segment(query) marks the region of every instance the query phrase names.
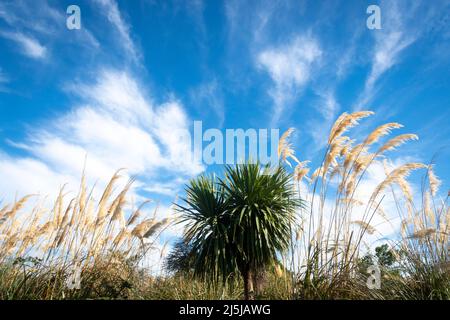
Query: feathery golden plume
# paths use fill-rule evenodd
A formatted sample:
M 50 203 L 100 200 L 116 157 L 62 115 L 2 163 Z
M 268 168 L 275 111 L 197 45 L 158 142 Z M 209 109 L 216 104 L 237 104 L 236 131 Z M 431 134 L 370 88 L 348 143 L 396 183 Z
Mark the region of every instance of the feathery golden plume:
M 71 217 L 69 224 L 71 226 L 79 224 L 79 220 L 81 216 L 80 205 L 79 201 L 79 197 L 73 200 L 75 201 L 75 202 L 73 206 Z
M 123 240 L 129 236 L 130 236 L 130 232 L 126 229 L 124 228 L 119 232 L 113 241 L 114 246 L 118 247 L 123 241 Z
M 330 180 L 334 178 L 337 175 L 341 175 L 342 173 L 342 169 L 341 171 L 342 167 L 338 164 L 336 164 L 332 169 L 331 173 L 330 174 Z
M 370 145 L 378 141 L 380 137 L 390 134 L 390 132 L 394 129 L 400 128 L 403 127 L 401 124 L 393 122 L 394 123 L 388 123 L 380 126 L 370 133 L 364 142 L 365 145 Z
M 440 219 L 439 224 L 439 242 L 442 243 L 447 243 L 449 234 L 448 231 L 448 223 L 449 221 L 445 219 Z
M 339 116 L 333 125 L 330 131 L 329 140 L 328 138 L 328 143 L 332 143 L 331 142 L 334 138 L 336 135 L 336 131 L 337 131 L 339 127 L 341 127 L 346 120 L 349 115 L 346 111 Z
M 374 154 L 363 154 L 356 158 L 354 162 L 354 166 L 353 166 L 355 174 L 357 174 L 361 172 L 365 169 L 373 162 L 376 155 Z
M 340 201 L 351 206 L 363 206 L 365 203 L 363 201 L 353 198 L 341 198 Z
M 152 236 L 154 234 L 160 229 L 168 224 L 170 220 L 168 219 L 170 218 L 164 218 L 164 219 L 150 226 L 150 227 L 147 231 L 143 236 L 143 238 L 148 238 Z
M 292 149 L 292 145 L 288 142 L 289 138 L 294 131 L 294 128 L 289 128 L 286 132 L 285 131 L 279 140 L 278 145 L 278 157 L 279 157 L 290 166 L 292 167 L 291 163 L 286 159 L 290 158 L 292 159 L 296 162 L 299 163 L 300 161 L 296 158 L 294 154 L 294 150 Z
M 347 152 L 346 156 L 344 160 L 344 169 L 347 170 L 349 169 L 351 164 L 353 163 L 356 158 L 360 156 L 365 154 L 367 151 L 367 147 L 363 144 L 359 144 L 354 147 L 348 152 Z
M 392 225 L 391 221 L 388 218 L 384 210 L 381 206 L 379 206 L 376 211 L 384 220 Z
M 430 192 L 426 191 L 424 197 L 424 213 L 428 220 L 430 225 L 434 226 L 436 221 L 435 220 L 435 215 L 431 207 L 431 197 Z
M 399 177 L 397 183 L 401 190 L 405 198 L 410 202 L 412 202 L 413 201 L 411 187 L 405 178 L 401 177 Z
M 345 193 L 346 197 L 350 197 L 353 193 L 355 186 L 356 174 L 351 174 L 346 185 L 345 189 Z
M 342 157 L 345 157 L 349 151 L 351 149 L 354 142 L 354 140 L 351 140 L 351 139 L 347 141 L 342 148 L 339 155 Z
M 321 166 L 317 168 L 316 169 L 311 176 L 311 183 L 313 182 L 319 177 L 325 174 L 325 173 L 322 166 Z
M 415 134 L 403 134 L 393 138 L 385 143 L 383 146 L 378 149 L 377 153 L 380 154 L 386 151 L 393 150 L 397 147 L 406 142 L 410 140 L 417 140 L 419 139 L 417 135 Z
M 63 215 L 64 193 L 63 194 L 65 186 L 64 184 L 60 189 L 59 193 L 55 202 L 54 209 L 55 215 L 54 213 L 55 222 L 58 228 L 61 224 L 61 222 L 63 218 Z
M 289 136 L 293 133 L 294 129 L 295 128 L 290 128 L 284 132 L 279 140 L 278 147 L 278 156 L 279 158 L 282 154 L 284 149 L 289 145 L 287 139 L 288 141 Z
M 125 225 L 125 219 L 123 213 L 123 208 L 125 205 L 127 201 L 126 200 L 126 196 L 131 186 L 132 182 L 131 180 L 119 194 L 113 202 L 110 207 L 109 211 L 112 212 L 111 221 L 115 221 L 118 220 L 123 224 L 121 225 Z
M 89 226 L 94 224 L 96 218 L 95 215 L 94 208 L 95 204 L 93 199 L 89 197 L 87 205 L 85 212 L 83 216 L 84 217 L 83 221 L 85 225 Z
M 127 222 L 126 225 L 129 226 L 133 224 L 134 224 L 135 221 L 140 217 L 142 208 L 147 204 L 153 201 L 151 200 L 146 200 L 132 213 Z
M 412 219 L 414 210 L 413 205 L 414 204 L 410 202 L 406 202 L 405 205 L 406 205 L 407 213 L 408 217 L 411 219 Z
M 408 177 L 411 171 L 422 168 L 426 168 L 425 164 L 419 163 L 407 163 L 395 169 L 387 176 L 385 180 L 380 183 L 375 189 L 371 196 L 369 203 L 373 202 L 378 195 L 387 187 L 393 183 L 397 183 L 400 179 Z
M 68 226 L 64 226 L 64 227 L 61 231 L 55 243 L 55 248 L 57 248 L 61 246 L 67 234 L 68 228 Z
M 350 147 L 350 146 L 351 145 L 347 144 L 345 145 L 344 145 L 339 154 L 340 157 L 344 157 L 347 154 Z
M 3 211 L 5 208 L 5 213 L 3 213 L 3 216 L 0 216 L 0 219 L 9 219 L 13 217 L 17 212 L 21 210 L 30 197 L 35 196 L 33 195 L 27 195 L 23 197 L 19 200 L 20 201 L 15 202 L 11 209 L 12 210 L 6 211 L 7 206 L 2 209 Z
M 39 236 L 41 236 L 52 233 L 54 229 L 54 223 L 52 221 L 48 221 L 43 225 L 41 226 L 38 232 Z
M 7 235 L 10 235 L 19 231 L 21 224 L 21 222 L 17 217 L 13 216 L 15 217 L 11 217 L 11 221 L 12 221 L 9 228 Z
M 63 226 L 67 224 L 69 220 L 68 221 L 70 213 L 70 212 L 74 203 L 75 199 L 72 199 L 69 203 L 69 204 L 64 212 L 64 214 L 62 220 L 61 219 L 60 225 Z
M 448 208 L 447 206 L 447 210 L 446 213 L 445 218 L 448 224 L 450 224 L 450 206 Z
M 113 188 L 116 182 L 120 177 L 119 173 L 125 169 L 118 169 L 114 174 L 107 185 L 102 195 L 98 205 L 97 222 L 97 223 L 101 223 L 104 219 L 106 216 L 108 212 L 107 213 L 106 203 L 110 197 L 113 190 Z
M 435 175 L 432 167 L 430 167 L 428 171 L 429 184 L 430 186 L 431 195 L 434 196 L 438 190 L 440 185 L 441 185 L 441 182 L 436 175 Z
M 358 124 L 358 121 L 363 118 L 367 117 L 375 113 L 371 111 L 359 111 L 351 114 L 344 113 L 340 116 L 338 118 L 334 124 L 329 135 L 328 144 L 331 144 L 337 138 L 343 134 L 344 132 Z
M 295 167 L 301 168 L 305 168 L 310 162 L 311 161 L 308 160 L 304 161 L 298 162 L 298 165 Z
M 344 136 L 345 137 L 339 137 L 335 139 L 334 140 L 331 144 L 328 152 L 326 156 L 324 165 L 323 166 L 325 171 L 328 171 L 330 164 L 336 164 L 336 158 L 340 155 L 341 151 L 344 147 L 349 138 Z
M 141 213 L 139 207 L 138 209 L 134 211 L 127 222 L 127 226 L 132 225 L 139 217 Z
M 376 232 L 376 229 L 372 226 L 366 222 L 361 220 L 356 220 L 351 222 L 353 224 L 355 224 L 362 228 L 366 230 L 368 234 L 372 235 L 373 234 Z
M 0 219 L 2 219 L 5 212 L 8 210 L 9 206 L 8 204 L 6 205 L 1 209 L 0 210 Z
M 297 169 L 294 176 L 295 180 L 299 182 L 307 175 L 310 170 L 309 168 L 300 168 L 302 169 Z
M 425 228 L 426 226 L 424 219 L 422 219 L 422 217 L 418 212 L 415 216 L 414 214 L 413 221 L 414 231 L 420 230 Z
M 139 238 L 143 238 L 145 234 L 154 223 L 155 225 L 155 221 L 152 217 L 152 219 L 147 219 L 141 222 L 135 226 L 131 233 L 132 235 L 137 237 Z
M 299 182 L 307 175 L 310 169 L 305 166 L 311 161 L 302 161 L 304 162 L 299 162 L 294 171 L 294 179 Z
M 85 176 L 83 172 L 81 183 L 80 185 L 79 204 L 79 209 L 81 214 L 84 213 L 85 208 L 86 204 L 86 185 Z
M 30 225 L 30 228 L 35 228 L 42 217 L 42 216 L 45 211 L 46 210 L 42 209 L 41 205 L 37 204 L 39 205 L 35 206 L 32 210 L 32 217 Z
M 384 159 L 382 162 L 383 167 L 385 175 L 388 176 L 391 171 L 389 167 L 389 165 L 387 159 Z
M 410 238 L 415 239 L 422 239 L 431 235 L 435 233 L 437 231 L 433 228 L 426 228 L 419 230 L 413 233 Z

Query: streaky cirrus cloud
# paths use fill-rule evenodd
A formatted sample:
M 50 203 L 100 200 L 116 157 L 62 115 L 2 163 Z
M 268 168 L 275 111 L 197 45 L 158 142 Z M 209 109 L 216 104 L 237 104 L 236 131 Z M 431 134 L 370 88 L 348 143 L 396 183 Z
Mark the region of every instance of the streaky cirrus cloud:
M 95 49 L 99 48 L 100 44 L 93 34 L 84 24 L 81 29 L 71 33 L 71 37 L 67 37 L 66 20 L 67 17 L 65 7 L 52 6 L 45 0 L 37 2 L 18 0 L 19 1 L 0 3 L 0 20 L 3 20 L 6 24 L 5 32 L 11 34 L 15 38 L 15 34 L 19 34 L 18 40 L 22 46 L 28 46 L 32 57 L 40 56 L 42 51 L 37 44 L 37 38 L 48 43 L 53 43 L 57 39 L 61 41 L 76 43 Z M 49 52 L 49 45 L 45 45 L 45 51 Z
M 5 86 L 10 80 L 8 76 L 3 72 L 1 68 L 0 69 L 0 92 L 7 91 L 7 88 Z
M 130 56 L 132 61 L 138 63 L 141 57 L 140 50 L 137 49 L 131 35 L 131 27 L 122 16 L 121 12 L 116 1 L 112 0 L 95 0 L 101 7 L 105 14 L 109 22 L 114 26 L 116 30 L 120 40 L 119 40 L 126 53 Z
M 269 94 L 271 97 L 274 105 L 273 110 L 272 124 L 276 124 L 279 121 L 287 107 L 297 98 L 302 89 L 308 82 L 310 78 L 310 73 L 314 65 L 320 57 L 322 53 L 318 41 L 311 37 L 295 37 L 291 42 L 280 46 L 267 48 L 260 52 L 257 57 L 257 61 L 258 67 L 268 73 L 272 81 L 273 85 L 269 90 Z
M 193 88 L 190 92 L 190 97 L 193 103 L 197 108 L 202 110 L 202 115 L 206 115 L 209 114 L 209 109 L 213 112 L 218 122 L 218 127 L 222 127 L 225 120 L 225 110 L 223 94 L 221 86 L 218 80 L 215 78 L 210 81 L 205 82 Z
M 15 190 L 22 192 L 33 192 L 28 186 L 37 186 L 42 179 L 53 183 L 50 188 L 41 187 L 37 190 L 50 194 L 55 190 L 55 182 L 59 181 L 59 185 L 78 181 L 87 156 L 86 175 L 93 181 L 106 182 L 117 169 L 126 168 L 129 175 L 134 176 L 139 180 L 146 180 L 156 182 L 161 181 L 173 187 L 174 197 L 177 183 L 183 183 L 185 179 L 204 171 L 203 166 L 189 158 L 191 151 L 191 140 L 184 134 L 189 132 L 190 122 L 181 103 L 174 99 L 157 105 L 144 94 L 136 79 L 127 73 L 115 70 L 104 70 L 99 72 L 94 82 L 72 83 L 66 86 L 66 90 L 82 101 L 65 114 L 59 117 L 38 125 L 28 132 L 28 138 L 24 141 L 15 142 L 11 145 L 23 149 L 28 155 L 24 157 L 0 156 L 3 165 L 0 171 L 1 176 L 11 176 L 11 181 L 16 181 Z M 0 193 L 4 195 L 11 194 L 11 184 L 4 180 L 0 185 Z M 20 177 L 14 177 L 15 173 L 20 173 Z M 167 195 L 167 190 L 161 192 Z
M 48 54 L 47 48 L 43 45 L 36 39 L 32 37 L 19 32 L 1 32 L 0 35 L 1 36 L 14 42 L 19 45 L 22 53 L 27 56 L 36 59 L 44 59 Z
M 381 5 L 382 21 L 382 29 L 372 31 L 375 42 L 372 51 L 370 63 L 371 67 L 362 92 L 354 105 L 354 110 L 360 110 L 367 107 L 375 96 L 377 90 L 376 86 L 378 81 L 387 71 L 400 62 L 400 56 L 406 49 L 416 41 L 419 36 L 413 25 L 412 15 L 417 6 L 407 4 L 402 6 L 397 2 L 387 2 L 383 1 Z

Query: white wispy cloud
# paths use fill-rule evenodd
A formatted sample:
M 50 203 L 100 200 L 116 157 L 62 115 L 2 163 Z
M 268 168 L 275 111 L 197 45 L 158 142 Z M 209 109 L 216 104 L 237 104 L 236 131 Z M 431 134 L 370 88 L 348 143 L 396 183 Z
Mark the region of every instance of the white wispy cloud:
M 268 0 L 263 0 L 253 3 L 236 0 L 225 1 L 224 8 L 227 22 L 229 42 L 234 42 L 238 41 L 251 46 L 258 44 L 262 44 L 266 43 L 268 39 L 267 34 L 269 30 L 271 23 L 277 20 L 273 17 L 278 17 L 280 7 L 288 7 L 291 5 L 287 2 L 280 2 Z M 251 11 L 251 15 L 246 14 Z
M 296 37 L 290 43 L 277 47 L 268 48 L 259 53 L 257 57 L 257 61 L 259 68 L 269 73 L 273 83 L 273 87 L 269 89 L 269 93 L 272 98 L 274 105 L 274 111 L 272 121 L 273 124 L 277 123 L 280 119 L 285 109 L 298 95 L 301 90 L 306 84 L 310 78 L 310 74 L 312 66 L 320 57 L 322 52 L 316 39 L 309 37 Z
M 32 2 L 21 0 L 6 2 L 0 3 L 0 19 L 4 20 L 6 23 L 14 29 L 26 30 L 29 32 L 33 31 L 40 34 L 53 35 L 58 31 L 57 25 L 61 25 L 61 22 L 65 21 L 65 8 L 59 10 L 50 6 L 46 0 L 36 2 Z
M 176 196 L 181 190 L 184 185 L 189 181 L 180 177 L 172 180 L 168 182 L 163 182 L 153 183 L 148 185 L 142 186 L 143 190 L 151 193 L 155 193 L 161 195 L 172 197 Z
M 306 122 L 306 132 L 313 138 L 313 144 L 309 147 L 307 152 L 311 155 L 317 153 L 317 151 L 325 147 L 327 142 L 329 131 L 337 116 L 340 106 L 336 98 L 335 93 L 333 88 L 327 88 L 325 89 L 316 89 L 315 91 L 319 98 L 318 104 L 315 104 L 315 109 L 318 113 L 318 116 L 311 119 Z
M 52 194 L 59 185 L 70 182 L 72 190 L 76 187 L 87 156 L 86 176 L 91 180 L 105 183 L 116 169 L 126 168 L 129 175 L 136 176 L 141 181 L 145 181 L 149 184 L 161 185 L 162 181 L 174 189 L 186 179 L 204 171 L 203 166 L 190 159 L 191 149 L 191 140 L 184 134 L 189 131 L 190 122 L 180 102 L 172 100 L 159 105 L 146 98 L 136 79 L 127 73 L 114 70 L 101 70 L 95 82 L 77 83 L 66 86 L 83 102 L 64 115 L 37 126 L 28 133 L 29 138 L 14 145 L 23 149 L 30 155 L 26 158 L 3 155 L 0 159 L 3 163 L 2 168 L 7 168 L 8 175 L 15 183 L 11 184 L 6 180 L 0 181 L 0 196 L 9 196 L 15 193 L 37 192 L 30 187 L 38 187 L 38 180 L 48 178 L 38 189 L 44 193 Z M 28 181 L 37 181 L 34 185 Z
M 0 36 L 13 41 L 17 43 L 21 48 L 22 53 L 32 58 L 38 59 L 42 59 L 46 57 L 48 53 L 47 52 L 47 48 L 44 46 L 36 39 L 19 32 L 0 32 Z
M 9 76 L 4 72 L 3 73 L 2 68 L 0 68 L 0 92 L 4 92 L 6 93 L 10 91 L 8 87 L 8 83 L 9 84 L 11 80 Z
M 0 183 L 0 197 L 2 201 L 9 202 L 13 201 L 16 194 L 20 196 L 27 194 L 36 194 L 47 195 L 52 197 L 56 196 L 57 189 L 65 183 L 71 184 L 69 185 L 76 187 L 77 181 L 73 177 L 62 172 L 57 172 L 41 161 L 32 157 L 23 157 L 19 158 L 10 156 L 0 151 L 0 173 L 2 180 Z
M 374 97 L 376 93 L 376 85 L 379 79 L 390 69 L 399 62 L 401 53 L 409 46 L 416 41 L 418 35 L 412 28 L 408 28 L 405 21 L 410 14 L 406 8 L 399 8 L 398 3 L 390 1 L 388 2 L 383 2 L 381 6 L 382 20 L 382 29 L 371 31 L 375 38 L 375 42 L 372 53 L 371 62 L 371 68 L 362 93 L 355 104 L 354 109 L 359 110 L 366 107 Z
M 317 109 L 326 120 L 333 120 L 333 117 L 334 119 L 339 108 L 339 104 L 337 102 L 333 91 L 329 90 L 328 90 L 324 92 L 319 92 L 320 97 L 323 99 L 323 103 L 318 106 Z
M 144 95 L 144 91 L 139 85 L 135 79 L 125 72 L 113 71 L 103 71 L 96 81 L 94 86 L 88 82 L 71 82 L 66 85 L 66 89 L 75 95 L 83 98 L 84 100 L 109 113 L 113 113 L 122 118 L 128 121 L 137 123 L 141 119 L 148 119 L 153 111 L 153 103 L 150 98 Z
M 72 42 L 94 50 L 99 48 L 100 44 L 91 31 L 85 25 L 79 30 L 71 32 L 71 36 L 67 38 L 65 23 L 67 16 L 65 12 L 65 7 L 53 7 L 45 0 L 37 2 L 18 0 L 17 1 L 0 3 L 0 20 L 4 21 L 6 25 L 5 31 L 11 38 L 16 38 L 20 45 L 26 48 L 32 57 L 44 57 L 46 53 L 50 50 L 48 46 L 45 47 L 35 39 L 38 38 L 47 43 L 54 43 L 56 40 L 64 42 Z
M 0 69 L 0 84 L 8 83 L 9 81 L 9 79 L 7 75 L 3 72 L 1 68 Z
M 216 78 L 212 80 L 201 84 L 190 91 L 191 100 L 195 104 L 195 108 L 202 110 L 201 114 L 208 114 L 211 109 L 217 118 L 218 127 L 222 127 L 225 119 L 225 108 L 223 98 L 223 94 L 220 85 Z
M 129 54 L 134 61 L 138 62 L 140 58 L 140 53 L 137 49 L 132 39 L 130 30 L 131 28 L 129 24 L 124 20 L 119 9 L 116 1 L 112 0 L 96 0 L 97 3 L 102 7 L 102 11 L 105 12 L 106 16 L 108 20 L 116 29 L 118 33 L 120 43 L 123 47 L 127 54 Z

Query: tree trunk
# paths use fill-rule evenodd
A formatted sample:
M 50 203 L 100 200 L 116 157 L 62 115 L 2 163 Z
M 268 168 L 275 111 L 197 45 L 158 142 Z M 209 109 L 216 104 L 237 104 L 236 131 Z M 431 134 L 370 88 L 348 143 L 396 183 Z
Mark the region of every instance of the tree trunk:
M 247 300 L 254 300 L 253 281 L 252 273 L 250 269 L 250 268 L 247 267 L 242 273 L 244 284 L 244 299 Z
M 259 269 L 253 271 L 252 278 L 253 282 L 253 286 L 254 292 L 256 296 L 257 297 L 262 294 L 266 280 L 266 272 L 263 268 L 259 268 Z

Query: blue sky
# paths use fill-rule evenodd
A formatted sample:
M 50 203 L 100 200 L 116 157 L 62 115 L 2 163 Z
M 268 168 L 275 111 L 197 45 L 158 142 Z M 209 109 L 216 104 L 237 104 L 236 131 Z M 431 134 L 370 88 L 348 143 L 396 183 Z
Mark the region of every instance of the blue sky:
M 359 130 L 366 131 L 382 123 L 394 121 L 405 125 L 396 133 L 417 133 L 421 139 L 401 147 L 393 158 L 429 162 L 436 152 L 436 172 L 445 182 L 449 176 L 450 58 L 449 1 L 208 1 L 104 0 L 82 1 L 10 1 L 0 0 L 0 198 L 6 200 L 28 193 L 52 194 L 65 182 L 76 187 L 87 154 L 87 175 L 91 181 L 106 182 L 116 169 L 126 167 L 129 174 L 137 177 L 138 194 L 161 201 L 167 207 L 189 178 L 212 169 L 187 160 L 188 147 L 173 134 L 179 129 L 192 130 L 193 120 L 202 120 L 204 128 L 279 128 L 281 132 L 292 126 L 296 129 L 293 141 L 297 156 L 303 160 L 310 159 L 316 166 L 330 126 L 340 113 L 363 109 L 375 111 L 375 116 L 365 120 Z M 81 7 L 81 30 L 67 30 L 66 25 L 66 7 L 72 3 Z M 376 3 L 381 9 L 382 30 L 368 30 L 366 7 Z

